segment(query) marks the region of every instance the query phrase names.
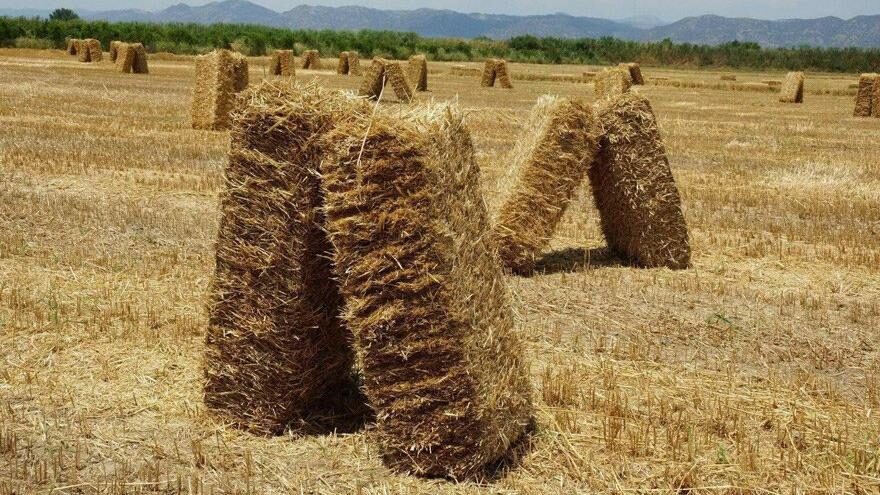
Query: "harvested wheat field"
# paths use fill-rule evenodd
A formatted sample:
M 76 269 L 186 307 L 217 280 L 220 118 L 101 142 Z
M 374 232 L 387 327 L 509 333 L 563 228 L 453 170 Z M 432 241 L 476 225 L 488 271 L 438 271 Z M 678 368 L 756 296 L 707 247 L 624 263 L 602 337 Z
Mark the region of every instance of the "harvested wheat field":
M 267 198 L 220 196 L 230 178 L 247 193 L 274 157 L 237 145 L 235 166 L 252 159 L 263 168 L 233 167 L 228 178 L 230 133 L 192 130 L 189 113 L 195 75 L 192 57 L 151 57 L 148 78 L 118 73 L 110 63 L 81 64 L 63 51 L 2 49 L 0 61 L 0 350 L 0 493 L 115 494 L 427 494 L 760 493 L 873 493 L 880 490 L 880 219 L 880 119 L 852 117 L 858 74 L 810 74 L 804 105 L 778 104 L 778 90 L 742 91 L 719 79 L 731 70 L 687 70 L 641 65 L 647 84 L 630 89 L 650 101 L 679 194 L 690 242 L 690 267 L 679 270 L 639 268 L 609 252 L 588 180 L 580 184 L 528 277 L 505 275 L 481 291 L 505 285 L 513 335 L 520 343 L 531 380 L 534 429 L 520 453 L 481 480 L 426 479 L 398 472 L 376 439 L 379 418 L 367 414 L 360 422 L 349 414 L 301 415 L 293 409 L 272 412 L 293 421 L 281 436 L 253 435 L 204 403 L 206 341 L 210 324 L 211 281 L 218 269 L 246 273 L 256 267 L 216 252 L 218 231 L 231 232 L 267 211 L 274 224 L 260 224 L 279 239 L 290 232 L 281 224 L 309 225 L 271 208 L 272 190 L 251 189 Z M 488 216 L 494 218 L 510 190 L 508 154 L 527 127 L 535 103 L 545 94 L 595 103 L 592 84 L 540 79 L 543 75 L 596 73 L 601 67 L 509 64 L 515 87 L 507 91 L 481 89 L 478 74 L 454 75 L 451 63 L 431 62 L 431 100 L 458 102 L 471 135 Z M 329 89 L 357 90 L 360 79 L 337 75 L 331 66 L 298 77 Z M 738 84 L 784 79 L 783 72 L 734 71 Z M 276 254 L 223 240 L 222 249 L 236 248 L 255 259 Z M 251 87 L 263 79 L 265 59 L 250 59 Z M 391 116 L 414 107 L 391 99 L 378 104 Z M 315 175 L 290 174 L 281 178 L 308 188 Z M 293 160 L 305 160 L 301 143 L 290 149 Z M 71 86 L 96 90 L 73 98 Z M 683 82 L 680 86 L 654 84 L 659 78 Z M 267 278 L 283 292 L 298 288 Z M 480 70 L 481 62 L 456 65 Z

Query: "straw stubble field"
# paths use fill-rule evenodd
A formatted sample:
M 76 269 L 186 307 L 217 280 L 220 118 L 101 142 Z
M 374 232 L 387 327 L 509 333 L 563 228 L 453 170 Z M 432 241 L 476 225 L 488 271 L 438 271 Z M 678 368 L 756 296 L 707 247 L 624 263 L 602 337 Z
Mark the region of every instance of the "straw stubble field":
M 588 184 L 582 185 L 533 277 L 508 277 L 518 334 L 525 344 L 535 386 L 537 426 L 530 451 L 512 471 L 487 484 L 429 481 L 390 473 L 361 428 L 297 437 L 258 438 L 209 419 L 202 402 L 200 362 L 207 323 L 206 305 L 218 219 L 218 193 L 229 133 L 191 130 L 188 111 L 193 79 L 192 59 L 152 56 L 149 76 L 114 73 L 111 63 L 81 64 L 60 52 L 1 50 L 0 55 L 0 451 L 0 493 L 436 493 L 753 492 L 830 491 L 872 492 L 880 488 L 880 336 L 877 331 L 880 303 L 880 120 L 852 118 L 854 97 L 842 93 L 858 76 L 808 75 L 806 104 L 784 105 L 771 93 L 648 85 L 637 89 L 651 100 L 665 138 L 691 234 L 693 268 L 682 271 L 632 269 L 606 252 Z M 505 158 L 539 96 L 548 93 L 593 99 L 591 85 L 520 79 L 513 90 L 481 89 L 477 77 L 450 76 L 451 65 L 431 63 L 431 91 L 419 98 L 457 99 L 468 113 L 490 213 L 496 211 L 514 177 Z M 355 90 L 360 79 L 336 75 L 329 61 L 324 71 L 297 71 L 297 78 Z M 578 73 L 596 68 L 510 65 L 513 74 Z M 718 79 L 709 73 L 642 68 L 649 82 L 653 73 L 685 80 Z M 738 73 L 738 81 L 781 79 L 781 74 Z M 267 59 L 252 59 L 251 81 L 264 77 Z M 828 87 L 829 96 L 809 92 Z

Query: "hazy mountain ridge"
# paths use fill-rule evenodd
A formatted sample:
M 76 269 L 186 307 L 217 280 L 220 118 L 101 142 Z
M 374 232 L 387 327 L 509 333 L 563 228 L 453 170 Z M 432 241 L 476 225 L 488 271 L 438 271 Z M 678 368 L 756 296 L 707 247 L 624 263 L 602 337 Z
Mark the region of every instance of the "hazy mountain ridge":
M 729 18 L 711 15 L 686 18 L 670 24 L 656 26 L 658 19 L 636 17 L 617 21 L 560 14 L 521 16 L 470 13 L 433 9 L 401 10 L 382 10 L 357 6 L 331 7 L 301 5 L 284 12 L 277 12 L 244 0 L 226 0 L 193 7 L 181 3 L 156 12 L 134 9 L 99 12 L 80 11 L 82 18 L 113 21 L 218 23 L 247 23 L 294 29 L 324 29 L 347 30 L 369 29 L 414 32 L 424 36 L 472 38 L 482 36 L 499 39 L 525 34 L 571 38 L 612 36 L 620 39 L 655 41 L 668 38 L 673 41 L 712 45 L 735 40 L 756 42 L 764 46 L 789 46 L 808 45 L 830 47 L 880 47 L 880 15 L 861 16 L 846 20 L 833 17 L 771 21 L 746 18 Z M 36 9 L 0 9 L 0 15 L 49 15 Z

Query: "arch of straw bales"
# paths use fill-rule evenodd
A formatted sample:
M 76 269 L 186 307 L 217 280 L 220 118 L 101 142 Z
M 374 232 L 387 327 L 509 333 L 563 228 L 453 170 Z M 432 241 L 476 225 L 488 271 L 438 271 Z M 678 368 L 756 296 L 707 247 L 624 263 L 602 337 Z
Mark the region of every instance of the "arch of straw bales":
M 786 77 L 782 85 L 779 101 L 785 103 L 803 103 L 804 99 L 804 88 L 805 76 L 804 72 L 789 72 Z
M 334 250 L 334 266 L 346 304 L 343 320 L 353 333 L 363 364 L 363 387 L 377 418 L 374 436 L 385 464 L 400 472 L 460 479 L 479 477 L 507 453 L 529 430 L 532 414 L 528 368 L 515 332 L 502 270 L 488 240 L 489 223 L 480 188 L 480 175 L 468 130 L 455 107 L 424 108 L 402 116 L 396 111 L 360 112 L 337 127 L 328 138 L 336 154 L 322 169 L 326 202 L 327 228 Z
M 633 63 L 622 63 L 618 66 L 625 70 L 626 70 L 630 73 L 630 77 L 632 81 L 632 85 L 644 85 L 645 83 L 641 68 L 639 63 Z
M 216 246 L 216 268 L 210 292 L 209 325 L 206 339 L 204 400 L 209 410 L 237 426 L 259 434 L 281 434 L 289 424 L 311 423 L 313 418 L 323 416 L 340 395 L 355 388 L 352 378 L 354 354 L 349 335 L 338 316 L 343 304 L 327 253 L 332 249 L 324 230 L 324 218 L 318 171 L 326 155 L 319 138 L 331 128 L 341 111 L 362 102 L 351 102 L 338 93 L 312 86 L 294 87 L 291 81 L 267 81 L 241 95 L 243 104 L 231 130 L 231 146 L 225 174 L 225 188 L 221 194 L 221 215 Z M 229 61 L 230 55 L 219 55 Z
M 305 70 L 321 70 L 321 65 L 320 54 L 318 50 L 308 50 L 303 52 L 302 57 L 302 61 L 301 68 Z
M 218 130 L 228 128 L 231 123 L 231 114 L 235 105 L 236 94 L 245 89 L 248 83 L 248 61 L 243 55 L 227 50 L 216 50 L 208 54 L 196 57 L 195 62 L 195 81 L 191 109 L 192 127 L 196 129 Z
M 270 57 L 268 70 L 270 74 L 275 76 L 294 77 L 295 75 L 295 53 L 291 50 L 275 50 Z
M 517 141 L 509 161 L 516 183 L 503 186 L 510 191 L 496 216 L 493 234 L 501 259 L 508 269 L 523 274 L 533 271 L 536 256 L 547 246 L 576 192 L 585 179 L 598 150 L 601 127 L 590 106 L 580 101 L 553 97 L 542 97 L 532 111 L 525 129 Z
M 481 78 L 481 87 L 494 87 L 497 83 L 501 88 L 508 89 L 513 89 L 508 69 L 507 62 L 501 59 L 488 59 L 485 63 Z
M 854 117 L 870 117 L 875 112 L 874 107 L 875 83 L 880 75 L 872 73 L 861 75 L 859 80 L 854 112 Z
M 69 38 L 67 41 L 67 46 L 66 51 L 68 55 L 78 55 L 78 51 L 79 51 L 82 40 L 74 38 Z
M 620 67 L 607 68 L 601 71 L 595 76 L 594 81 L 596 98 L 599 99 L 623 94 L 629 91 L 633 84 L 631 72 L 628 68 Z
M 359 96 L 365 96 L 372 99 L 378 99 L 382 93 L 385 86 L 390 84 L 396 96 L 400 101 L 409 102 L 413 100 L 413 93 L 406 76 L 399 62 L 378 58 L 373 60 L 365 73 L 359 92 Z
M 426 56 L 420 54 L 411 56 L 408 61 L 407 71 L 410 83 L 415 91 L 423 92 L 428 91 L 428 66 Z
M 103 55 L 100 40 L 90 38 L 88 39 L 81 40 L 77 47 L 77 52 L 78 60 L 85 63 L 92 62 L 98 62 L 102 61 Z
M 599 102 L 597 112 L 604 131 L 600 144 L 599 154 L 589 170 L 591 187 L 605 237 L 610 249 L 640 266 L 679 269 L 687 268 L 690 263 L 690 248 L 688 231 L 682 210 L 680 197 L 669 163 L 654 113 L 648 100 L 642 96 L 629 92 Z
M 146 50 L 142 43 L 126 43 L 120 42 L 117 46 L 117 53 L 115 62 L 117 71 L 124 73 L 130 73 L 145 74 L 149 73 L 148 63 Z
M 342 51 L 340 54 L 337 66 L 337 74 L 342 75 L 348 75 L 357 76 L 361 75 L 360 58 L 358 52 L 354 51 Z

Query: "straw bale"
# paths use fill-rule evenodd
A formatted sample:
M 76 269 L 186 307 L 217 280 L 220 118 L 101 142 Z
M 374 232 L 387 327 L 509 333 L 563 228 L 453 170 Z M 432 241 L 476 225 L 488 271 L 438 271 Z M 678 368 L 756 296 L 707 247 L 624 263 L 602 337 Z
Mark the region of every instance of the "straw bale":
M 99 40 L 95 39 L 87 39 L 83 41 L 84 47 L 83 52 L 87 52 L 88 58 L 87 62 L 101 62 L 103 58 L 102 48 Z M 82 59 L 79 61 L 83 61 Z
M 595 92 L 597 99 L 619 95 L 628 92 L 633 84 L 630 71 L 620 67 L 606 69 L 598 73 L 594 79 L 595 83 Z
M 351 383 L 354 355 L 349 336 L 338 317 L 342 303 L 337 284 L 333 279 L 328 252 L 332 249 L 323 229 L 322 196 L 319 184 L 320 166 L 326 155 L 318 140 L 334 123 L 336 114 L 353 105 L 339 93 L 327 91 L 312 85 L 300 88 L 288 82 L 268 81 L 242 94 L 243 109 L 236 114 L 231 133 L 231 149 L 220 200 L 221 215 L 216 246 L 216 269 L 210 291 L 209 320 L 204 365 L 205 382 L 204 397 L 206 406 L 225 421 L 258 434 L 279 434 L 290 424 L 307 424 Z
M 378 419 L 373 434 L 386 465 L 398 471 L 458 479 L 481 477 L 486 467 L 505 457 L 530 429 L 532 413 L 528 367 L 513 328 L 513 319 L 502 269 L 490 246 L 488 216 L 481 192 L 479 171 L 469 133 L 459 112 L 449 107 L 435 107 L 404 116 L 380 110 L 373 119 L 368 112 L 356 114 L 330 135 L 337 156 L 324 167 L 327 227 L 334 249 L 334 266 L 346 304 L 343 318 L 352 331 L 363 367 L 364 390 Z
M 497 66 L 497 59 L 488 59 L 485 63 L 481 78 L 481 87 L 494 87 L 497 76 L 496 68 Z
M 337 74 L 342 75 L 347 75 L 349 71 L 348 56 L 348 51 L 344 51 L 340 52 L 339 59 L 337 65 Z
M 406 76 L 399 62 L 378 58 L 373 60 L 365 74 L 359 91 L 359 95 L 375 99 L 379 98 L 385 85 L 389 83 L 400 101 L 408 102 L 413 99 L 413 93 Z
M 195 80 L 191 110 L 192 122 L 192 127 L 196 129 L 219 130 L 228 128 L 231 122 L 231 114 L 235 106 L 236 94 L 247 87 L 247 59 L 240 54 L 225 50 L 216 50 L 208 54 L 196 57 L 195 62 Z
M 657 123 L 649 101 L 636 93 L 630 92 L 600 101 L 597 111 L 605 133 L 600 142 L 600 152 L 589 173 L 591 186 L 605 237 L 610 248 L 640 266 L 679 269 L 688 268 L 690 261 L 690 248 L 687 228 L 681 207 L 681 202 Z
M 496 61 L 495 68 L 496 82 L 504 89 L 511 89 L 513 88 L 508 70 L 508 66 L 506 61 L 500 59 Z
M 516 182 L 500 209 L 492 233 L 501 258 L 507 268 L 518 273 L 530 273 L 533 269 L 535 257 L 546 247 L 579 187 L 584 181 L 597 152 L 602 129 L 591 108 L 580 101 L 543 96 L 532 111 L 528 124 L 518 139 L 510 160 L 511 168 L 517 176 Z
M 89 48 L 89 39 L 80 40 L 80 41 L 77 47 L 77 51 L 78 61 L 85 63 L 91 62 L 91 51 Z
M 784 80 L 779 101 L 785 103 L 803 103 L 804 95 L 804 84 L 805 76 L 803 72 L 789 72 Z
M 111 62 L 115 63 L 118 57 L 118 49 L 121 42 L 115 40 L 111 42 L 109 48 L 109 57 Z
M 880 74 L 874 77 L 873 88 L 872 114 L 872 116 L 880 118 Z
M 859 80 L 854 112 L 854 117 L 871 117 L 873 110 L 874 82 L 878 75 L 873 74 L 862 74 Z
M 362 72 L 360 64 L 360 60 L 359 53 L 355 51 L 347 51 L 348 69 L 348 74 L 354 76 L 361 76 Z
M 270 58 L 269 69 L 269 73 L 272 75 L 290 77 L 295 76 L 295 56 L 293 50 L 275 50 Z
M 302 57 L 302 62 L 301 69 L 320 70 L 321 68 L 321 64 L 320 55 L 317 50 L 308 50 L 303 52 Z
M 131 45 L 134 49 L 136 54 L 132 70 L 134 73 L 141 74 L 145 74 L 149 73 L 147 53 L 143 44 L 141 43 L 135 43 Z
M 459 65 L 453 65 L 450 69 L 450 74 L 458 76 L 478 76 L 482 74 L 481 70 L 476 68 Z
M 66 49 L 68 55 L 77 55 L 79 50 L 80 45 L 82 41 L 79 39 L 71 38 L 67 40 L 67 51 Z
M 117 46 L 117 57 L 115 62 L 117 71 L 124 73 L 138 73 L 145 74 L 149 72 L 145 47 L 140 43 L 126 43 L 120 42 Z
M 413 90 L 421 92 L 428 91 L 428 67 L 425 55 L 414 55 L 409 58 L 407 72 L 408 72 L 409 80 Z
M 630 73 L 630 78 L 632 82 L 632 85 L 644 85 L 645 83 L 639 63 L 620 63 L 619 67 L 626 70 Z

